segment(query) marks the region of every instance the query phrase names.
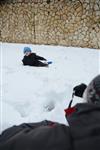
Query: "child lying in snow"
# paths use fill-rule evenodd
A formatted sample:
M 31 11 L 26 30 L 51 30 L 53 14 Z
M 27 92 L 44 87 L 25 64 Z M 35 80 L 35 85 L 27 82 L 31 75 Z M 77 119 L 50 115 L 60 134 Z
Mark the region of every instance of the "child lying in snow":
M 22 61 L 23 63 L 23 65 L 35 66 L 40 67 L 47 67 L 48 65 L 47 60 L 44 58 L 40 56 L 36 55 L 36 53 L 32 53 L 31 49 L 28 47 L 24 47 L 24 50 L 23 51 L 25 55 Z M 41 62 L 41 61 L 45 61 L 46 62 Z

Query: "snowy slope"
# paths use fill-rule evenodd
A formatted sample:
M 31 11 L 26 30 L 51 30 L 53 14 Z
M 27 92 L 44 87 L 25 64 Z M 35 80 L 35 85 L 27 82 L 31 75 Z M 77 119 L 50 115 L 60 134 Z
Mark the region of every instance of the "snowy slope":
M 64 116 L 64 108 L 66 108 L 71 98 L 72 90 L 74 86 L 83 82 L 87 84 L 89 83 L 91 79 L 99 73 L 99 51 L 91 49 L 86 49 L 69 47 L 53 46 L 36 45 L 20 44 L 13 44 L 1 43 L 1 82 L 1 121 L 0 132 L 5 129 L 15 124 L 19 124 L 25 122 L 35 122 L 47 119 L 54 121 L 57 121 L 62 123 L 67 124 L 67 122 Z M 41 68 L 43 67 L 37 67 L 23 66 L 21 61 L 23 57 L 23 50 L 24 46 L 30 46 L 31 49 L 39 55 L 44 57 L 53 62 L 49 67 Z M 82 102 L 82 99 L 75 97 L 74 105 L 78 102 Z

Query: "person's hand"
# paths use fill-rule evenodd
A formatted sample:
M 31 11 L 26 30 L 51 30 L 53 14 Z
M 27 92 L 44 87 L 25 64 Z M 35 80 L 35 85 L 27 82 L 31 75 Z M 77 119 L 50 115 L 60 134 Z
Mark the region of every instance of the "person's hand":
M 83 83 L 82 83 L 78 85 L 73 88 L 74 94 L 74 95 L 79 97 L 83 97 L 83 94 L 85 90 L 87 87 L 87 85 Z

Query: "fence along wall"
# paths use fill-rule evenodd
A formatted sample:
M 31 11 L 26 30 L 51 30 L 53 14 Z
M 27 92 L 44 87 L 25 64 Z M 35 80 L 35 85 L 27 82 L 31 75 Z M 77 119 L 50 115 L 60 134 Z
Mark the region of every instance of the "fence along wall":
M 0 40 L 4 42 L 30 43 L 37 44 L 44 44 L 63 45 L 68 46 L 87 47 L 100 49 L 100 1 L 98 0 L 44 0 L 1 0 L 0 3 Z

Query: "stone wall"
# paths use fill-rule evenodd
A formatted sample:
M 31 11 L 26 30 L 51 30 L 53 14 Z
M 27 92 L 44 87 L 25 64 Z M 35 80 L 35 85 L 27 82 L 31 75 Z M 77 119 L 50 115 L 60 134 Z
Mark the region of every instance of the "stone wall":
M 100 0 L 1 0 L 0 3 L 0 40 L 4 42 L 30 43 L 37 44 L 43 44 L 64 45 L 68 46 L 87 47 L 100 49 Z

